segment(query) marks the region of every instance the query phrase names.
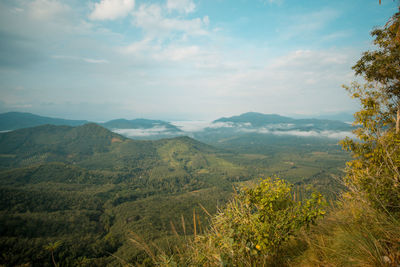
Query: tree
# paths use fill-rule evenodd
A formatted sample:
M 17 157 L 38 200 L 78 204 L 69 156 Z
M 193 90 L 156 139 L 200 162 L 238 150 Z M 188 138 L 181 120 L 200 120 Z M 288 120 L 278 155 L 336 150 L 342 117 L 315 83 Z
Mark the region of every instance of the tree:
M 359 126 L 354 132 L 359 140 L 345 139 L 342 143 L 343 147 L 352 152 L 354 160 L 348 163 L 346 182 L 354 196 L 360 197 L 366 200 L 375 207 L 392 213 L 400 212 L 400 12 L 397 12 L 382 29 L 376 29 L 371 33 L 375 38 L 374 43 L 377 48 L 372 51 L 364 52 L 361 58 L 353 68 L 357 75 L 361 75 L 367 82 L 364 86 L 354 82 L 350 87 L 346 87 L 353 97 L 359 100 L 361 105 L 360 111 L 355 114 L 355 125 Z
M 400 9 L 388 22 L 382 29 L 376 29 L 372 31 L 371 35 L 375 38 L 373 43 L 377 46 L 376 50 L 364 52 L 362 57 L 353 68 L 358 76 L 359 74 L 370 83 L 373 83 L 375 88 L 387 97 L 387 107 L 389 111 L 393 113 L 393 121 L 395 124 L 396 133 L 400 134 Z
M 58 248 L 59 247 L 60 247 L 62 243 L 61 241 L 57 241 L 53 243 L 49 243 L 48 245 L 44 246 L 44 249 L 50 252 L 51 252 L 52 261 L 55 267 L 57 267 L 58 266 L 56 262 L 54 257 L 54 253 Z

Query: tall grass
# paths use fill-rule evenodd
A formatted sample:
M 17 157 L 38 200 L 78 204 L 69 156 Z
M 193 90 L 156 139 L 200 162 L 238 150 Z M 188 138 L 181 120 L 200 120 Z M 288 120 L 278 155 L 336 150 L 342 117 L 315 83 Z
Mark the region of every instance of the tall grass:
M 253 188 L 236 194 L 226 206 L 218 210 L 217 214 L 213 216 L 202 206 L 203 211 L 210 217 L 210 225 L 205 231 L 194 211 L 193 214 L 193 236 L 177 234 L 175 225 L 171 224 L 172 231 L 180 241 L 171 249 L 167 252 L 159 249 L 154 245 L 150 247 L 136 236 L 132 240 L 136 245 L 144 250 L 152 260 L 154 265 L 165 266 L 289 266 L 291 261 L 301 256 L 307 248 L 306 241 L 298 238 L 299 231 L 312 223 L 323 214 L 323 202 L 319 194 L 314 194 L 310 199 L 306 199 L 302 202 L 295 200 L 300 196 L 292 194 L 290 185 L 279 179 L 266 179 Z M 182 228 L 185 233 L 186 225 L 184 219 L 182 219 Z
M 303 232 L 301 237 L 307 244 L 307 249 L 302 255 L 292 262 L 291 266 L 399 266 L 400 262 L 400 224 L 399 220 L 389 213 L 380 211 L 371 207 L 368 203 L 361 198 L 345 198 L 330 210 L 329 215 L 316 226 L 311 228 L 311 232 Z

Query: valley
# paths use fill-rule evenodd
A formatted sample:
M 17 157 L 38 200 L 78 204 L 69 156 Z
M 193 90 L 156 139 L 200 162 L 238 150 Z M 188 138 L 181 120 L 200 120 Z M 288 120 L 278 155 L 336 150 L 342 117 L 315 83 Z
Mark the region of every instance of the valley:
M 134 140 L 110 131 L 97 124 L 91 123 L 78 126 L 67 126 L 43 125 L 30 128 L 24 128 L 0 134 L 0 223 L 1 227 L 0 247 L 3 252 L 0 260 L 2 264 L 13 265 L 31 262 L 35 267 L 45 262 L 51 266 L 50 255 L 44 248 L 47 244 L 60 241 L 62 245 L 56 252 L 56 259 L 64 265 L 72 265 L 83 259 L 92 265 L 103 266 L 113 266 L 127 262 L 147 262 L 148 256 L 129 239 L 136 235 L 148 242 L 152 242 L 165 249 L 175 240 L 174 231 L 191 236 L 193 232 L 193 211 L 205 230 L 209 219 L 202 206 L 212 215 L 232 196 L 234 189 L 257 181 L 261 178 L 279 176 L 294 184 L 299 196 L 307 194 L 305 189 L 311 185 L 330 199 L 334 199 L 340 188 L 339 181 L 348 155 L 339 148 L 336 139 L 326 138 L 285 136 L 255 133 L 235 134 L 235 131 L 214 133 L 215 129 L 197 133 L 207 144 L 186 136 L 154 140 Z

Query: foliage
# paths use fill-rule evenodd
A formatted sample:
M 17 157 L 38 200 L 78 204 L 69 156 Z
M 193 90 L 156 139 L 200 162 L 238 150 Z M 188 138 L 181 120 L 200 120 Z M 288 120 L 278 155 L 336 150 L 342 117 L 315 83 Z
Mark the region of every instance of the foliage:
M 55 260 L 54 256 L 54 252 L 62 245 L 62 242 L 61 241 L 57 241 L 53 243 L 49 243 L 48 245 L 44 246 L 44 249 L 50 252 L 51 253 L 52 261 L 55 267 L 59 266 L 58 265 Z
M 275 180 L 267 179 L 261 182 L 256 188 L 246 190 L 241 197 L 241 201 L 244 205 L 245 213 L 243 214 L 235 212 L 236 206 L 228 206 L 224 213 L 217 216 L 216 224 L 223 228 L 227 227 L 229 238 L 233 238 L 234 242 L 245 242 L 244 247 L 252 253 L 259 252 L 264 255 L 271 256 L 275 255 L 283 242 L 287 241 L 300 228 L 314 222 L 319 216 L 324 214 L 320 206 L 322 197 L 320 194 L 314 193 L 311 199 L 305 201 L 305 203 L 296 202 L 292 199 L 291 188 L 285 181 L 278 179 Z M 243 248 L 240 244 L 236 250 L 242 253 Z M 228 237 L 224 235 L 224 238 Z
M 361 58 L 353 68 L 358 75 L 360 75 L 370 83 L 373 83 L 376 92 L 383 95 L 385 99 L 385 107 L 387 108 L 388 112 L 394 115 L 393 121 L 396 125 L 396 133 L 400 134 L 400 50 L 400 11 L 392 16 L 392 17 L 384 27 L 373 30 L 371 34 L 374 38 L 374 44 L 376 45 L 376 49 L 372 51 L 366 51 Z
M 320 193 L 313 193 L 311 198 L 301 201 L 294 201 L 292 193 L 292 186 L 283 180 L 269 178 L 262 180 L 255 188 L 245 189 L 234 197 L 225 207 L 212 217 L 210 229 L 205 234 L 195 236 L 194 241 L 188 244 L 183 254 L 178 253 L 176 257 L 164 257 L 160 259 L 163 265 L 168 265 L 172 262 L 178 262 L 183 265 L 200 266 L 256 266 L 278 264 L 282 264 L 282 255 L 302 228 L 306 228 L 315 223 L 317 219 L 323 216 L 325 203 Z
M 400 61 L 400 12 L 393 15 L 393 16 L 384 27 L 373 30 L 371 34 L 374 38 L 374 43 L 378 49 L 364 52 L 361 58 L 353 68 L 357 75 L 362 75 L 368 82 L 378 82 L 382 87 L 379 89 L 387 95 L 389 99 L 397 100 L 398 102 L 400 95 L 400 67 L 399 69 Z
M 400 13 L 396 13 L 383 29 L 377 29 L 372 32 L 378 50 L 365 52 L 362 57 L 353 68 L 369 82 L 364 87 L 354 82 L 351 87 L 346 87 L 353 97 L 359 100 L 361 105 L 360 111 L 355 114 L 355 124 L 361 126 L 354 131 L 359 140 L 345 139 L 342 143 L 344 148 L 351 151 L 354 160 L 348 163 L 346 182 L 353 194 L 362 194 L 376 207 L 391 212 L 400 212 L 400 134 L 399 130 L 400 116 L 400 107 L 399 103 L 400 91 L 400 46 L 399 37 Z
M 377 50 L 365 52 L 362 57 L 353 68 L 360 75 L 368 82 L 363 86 L 355 83 L 346 88 L 354 98 L 358 99 L 362 107 L 355 115 L 355 123 L 358 127 L 354 132 L 358 139 L 354 140 L 348 138 L 342 141 L 343 147 L 352 152 L 353 160 L 347 164 L 345 181 L 349 191 L 343 195 L 337 206 L 332 207 L 327 217 L 316 227 L 301 237 L 307 244 L 308 248 L 302 256 L 292 263 L 293 266 L 398 266 L 400 262 L 400 143 L 400 98 L 400 53 L 400 13 L 396 13 L 383 29 L 375 29 L 372 33 Z

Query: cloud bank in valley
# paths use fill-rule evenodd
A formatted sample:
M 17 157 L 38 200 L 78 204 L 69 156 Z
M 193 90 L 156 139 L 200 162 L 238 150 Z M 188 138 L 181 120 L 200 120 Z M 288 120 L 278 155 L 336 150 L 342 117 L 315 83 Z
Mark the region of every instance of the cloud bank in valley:
M 314 130 L 308 130 L 310 131 L 296 129 L 295 124 L 287 123 L 271 124 L 261 127 L 252 127 L 251 123 L 241 123 L 235 124 L 231 122 L 218 122 L 214 123 L 211 121 L 178 121 L 170 123 L 178 127 L 185 132 L 190 134 L 193 133 L 206 131 L 211 129 L 212 130 L 225 129 L 223 128 L 229 129 L 237 133 L 248 133 L 269 134 L 281 136 L 315 137 L 320 138 L 343 139 L 347 137 L 352 138 L 357 138 L 351 131 L 346 131 L 324 130 L 320 131 Z M 307 126 L 311 127 L 314 125 L 310 124 Z
M 181 134 L 176 132 L 171 132 L 170 130 L 163 126 L 154 126 L 156 127 L 146 129 L 142 128 L 132 129 L 113 129 L 112 131 L 127 137 L 148 137 L 160 135 L 168 135 L 175 136 Z

